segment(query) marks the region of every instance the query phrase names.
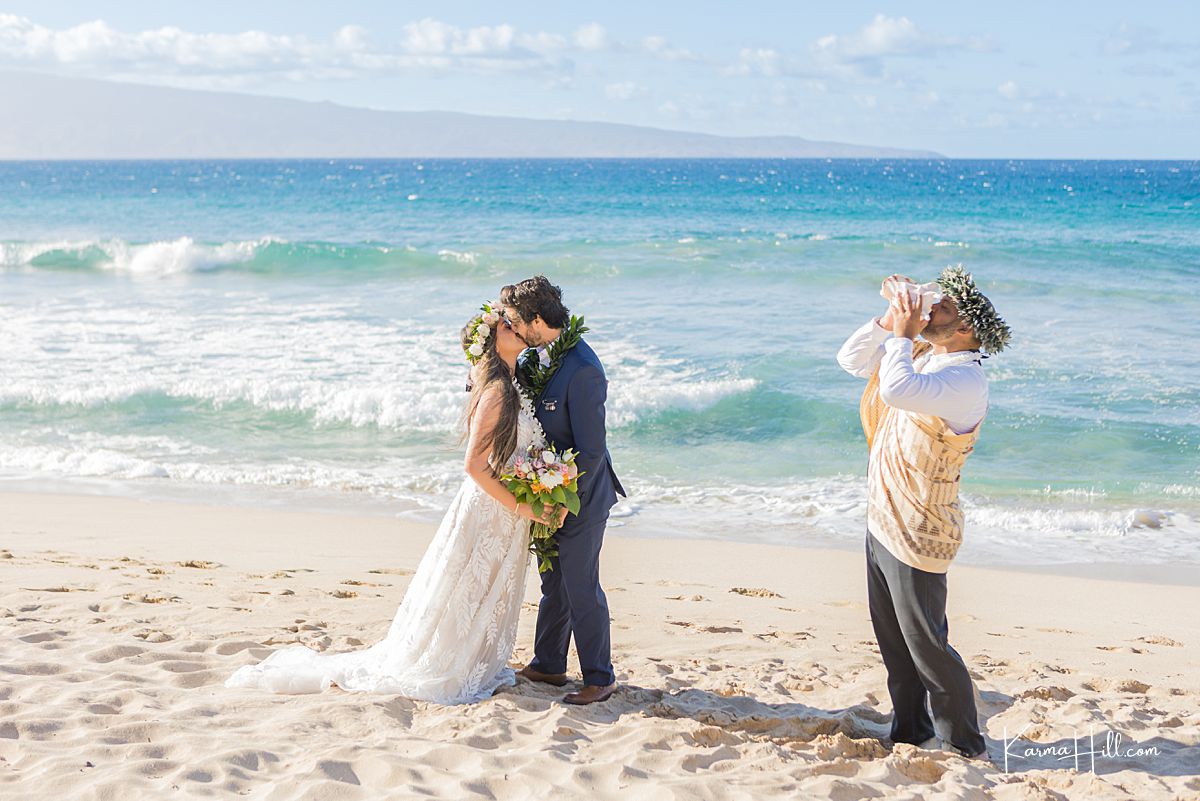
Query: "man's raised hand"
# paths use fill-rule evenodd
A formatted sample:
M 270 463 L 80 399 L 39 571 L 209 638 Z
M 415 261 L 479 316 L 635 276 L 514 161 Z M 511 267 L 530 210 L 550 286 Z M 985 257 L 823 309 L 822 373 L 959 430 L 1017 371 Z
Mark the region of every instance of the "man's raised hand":
M 891 327 L 894 335 L 899 338 L 915 339 L 928 325 L 930 321 L 922 319 L 920 299 L 914 301 L 909 292 L 897 292 L 889 309 L 889 314 L 891 318 Z

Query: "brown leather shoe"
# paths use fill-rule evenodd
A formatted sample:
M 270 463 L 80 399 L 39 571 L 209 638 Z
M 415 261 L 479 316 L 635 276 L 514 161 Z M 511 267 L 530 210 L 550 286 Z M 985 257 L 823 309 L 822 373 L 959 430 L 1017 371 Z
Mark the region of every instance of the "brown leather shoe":
M 559 687 L 565 686 L 568 682 L 568 678 L 566 674 L 548 674 L 540 672 L 526 666 L 516 673 L 518 675 L 530 681 L 550 684 Z
M 569 694 L 563 698 L 564 703 L 574 705 L 588 705 L 593 703 L 602 702 L 610 698 L 617 689 L 617 683 L 605 686 L 587 685 L 579 692 Z

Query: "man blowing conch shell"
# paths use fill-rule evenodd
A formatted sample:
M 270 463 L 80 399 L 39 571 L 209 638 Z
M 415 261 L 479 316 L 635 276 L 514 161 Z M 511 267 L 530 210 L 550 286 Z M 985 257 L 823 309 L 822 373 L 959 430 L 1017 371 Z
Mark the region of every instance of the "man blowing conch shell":
M 867 562 L 869 606 L 874 629 L 888 674 L 888 687 L 894 709 L 890 740 L 922 746 L 937 737 L 966 757 L 985 755 L 986 745 L 979 728 L 971 680 L 962 659 L 948 641 L 946 574 L 963 538 L 963 517 L 958 500 L 960 470 L 972 451 L 988 409 L 988 382 L 982 366 L 983 353 L 996 354 L 1008 344 L 1012 332 L 960 265 L 945 269 L 934 286 L 896 275 L 885 279 L 881 293 L 891 301 L 887 313 L 866 323 L 847 340 L 838 353 L 838 362 L 848 373 L 868 380 L 859 409 L 869 448 Z

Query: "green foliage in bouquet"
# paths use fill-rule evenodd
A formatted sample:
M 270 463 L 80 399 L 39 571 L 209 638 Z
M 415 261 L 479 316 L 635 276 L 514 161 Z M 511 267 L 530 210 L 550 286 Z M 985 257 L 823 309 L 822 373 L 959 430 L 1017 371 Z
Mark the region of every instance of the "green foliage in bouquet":
M 575 466 L 576 453 L 569 450 L 558 454 L 553 448 L 532 446 L 526 453 L 517 458 L 510 471 L 501 476 L 501 480 L 519 503 L 529 504 L 535 517 L 541 517 L 543 513 L 549 512 L 556 515 L 560 507 L 564 507 L 572 514 L 579 514 L 581 504 L 578 493 L 578 479 L 582 474 Z M 537 558 L 539 573 L 553 570 L 552 560 L 559 555 L 554 535 L 558 528 L 556 519 L 552 524 L 537 522 L 532 523 L 530 550 Z

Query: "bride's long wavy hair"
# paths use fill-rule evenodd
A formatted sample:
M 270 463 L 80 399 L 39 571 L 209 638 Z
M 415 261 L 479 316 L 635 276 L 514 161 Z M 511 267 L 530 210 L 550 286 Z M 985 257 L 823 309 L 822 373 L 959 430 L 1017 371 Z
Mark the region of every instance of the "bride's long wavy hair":
M 472 369 L 467 403 L 463 413 L 461 442 L 469 439 L 471 422 L 484 396 L 492 391 L 498 391 L 501 400 L 499 416 L 494 427 L 483 435 L 481 442 L 483 449 L 489 451 L 490 472 L 495 478 L 500 476 L 509 458 L 516 450 L 518 438 L 518 420 L 520 408 L 520 396 L 512 382 L 513 374 L 498 352 L 496 346 L 498 335 L 491 335 L 483 344 L 484 352 Z M 472 321 L 462 328 L 461 339 L 464 350 L 472 344 Z

